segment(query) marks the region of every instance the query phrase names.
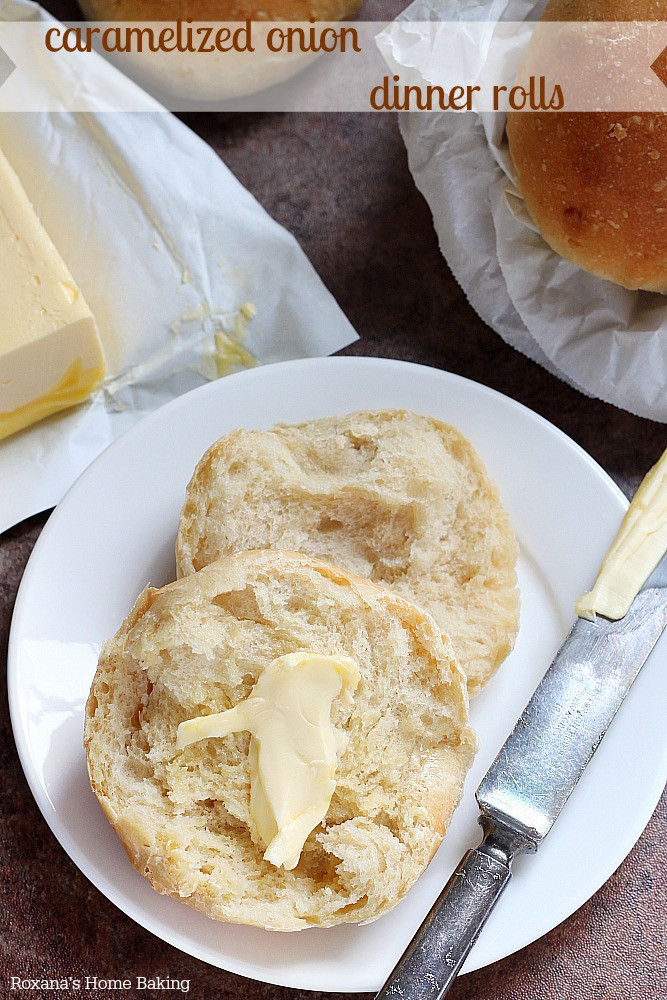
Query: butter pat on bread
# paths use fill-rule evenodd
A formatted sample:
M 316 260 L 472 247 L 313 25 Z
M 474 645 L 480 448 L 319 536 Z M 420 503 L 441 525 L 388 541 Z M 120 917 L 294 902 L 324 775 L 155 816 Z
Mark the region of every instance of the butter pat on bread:
M 346 741 L 341 733 L 336 734 L 329 718 L 333 699 L 342 694 L 350 700 L 360 678 L 356 662 L 349 657 L 324 655 L 303 651 L 281 655 L 270 663 L 260 676 L 249 697 L 223 712 L 199 717 L 179 724 L 177 735 L 177 748 L 182 749 L 202 739 L 223 737 L 246 729 L 251 737 L 248 756 L 250 773 L 250 813 L 253 841 L 266 847 L 264 859 L 290 870 L 297 866 L 306 838 L 326 816 L 334 789 L 337 754 L 344 751 Z

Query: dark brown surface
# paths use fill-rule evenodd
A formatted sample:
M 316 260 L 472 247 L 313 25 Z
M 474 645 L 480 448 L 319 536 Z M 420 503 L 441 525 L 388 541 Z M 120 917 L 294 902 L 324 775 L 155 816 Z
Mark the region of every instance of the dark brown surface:
M 471 310 L 440 255 L 428 210 L 412 183 L 394 115 L 236 115 L 186 116 L 187 123 L 217 149 L 227 164 L 273 216 L 292 231 L 360 334 L 361 340 L 345 353 L 399 358 L 435 366 L 472 378 L 516 398 L 555 423 L 593 455 L 629 495 L 665 445 L 666 428 L 580 395 L 504 344 Z M 262 1000 L 336 996 L 291 990 L 255 983 L 210 967 L 173 949 L 132 923 L 86 881 L 50 833 L 31 796 L 16 755 L 4 690 L 0 704 L 0 752 L 3 793 L 0 797 L 0 906 L 3 916 L 0 937 L 0 996 L 178 997 L 178 992 L 89 990 L 81 993 L 9 993 L 9 977 L 129 978 L 159 976 L 190 980 L 190 996 Z M 665 921 L 667 802 L 665 798 L 633 852 L 607 884 L 571 918 L 533 945 L 493 966 L 461 978 L 451 993 L 452 1000 L 619 1000 L 626 997 L 653 1000 L 667 996 Z M 46 517 L 38 516 L 0 536 L 0 657 L 4 668 L 12 607 L 23 568 Z M 73 4 L 62 3 L 57 12 L 75 17 Z

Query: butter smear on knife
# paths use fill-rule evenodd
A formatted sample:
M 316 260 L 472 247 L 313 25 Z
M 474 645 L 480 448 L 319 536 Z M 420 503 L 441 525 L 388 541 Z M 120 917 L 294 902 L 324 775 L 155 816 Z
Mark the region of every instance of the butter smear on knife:
M 592 621 L 598 613 L 614 621 L 623 618 L 644 583 L 667 550 L 667 450 L 642 482 L 627 512 L 617 536 L 603 562 L 592 590 L 579 598 L 575 604 L 576 615 Z
M 15 172 L 0 150 L 0 358 L 0 440 L 51 414 L 82 402 L 101 382 L 105 373 L 105 359 L 94 318 L 71 274 L 39 220 Z

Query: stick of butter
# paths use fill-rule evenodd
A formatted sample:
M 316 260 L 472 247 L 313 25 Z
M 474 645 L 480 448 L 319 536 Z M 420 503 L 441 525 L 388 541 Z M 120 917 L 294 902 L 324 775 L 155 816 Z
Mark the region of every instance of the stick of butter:
M 102 382 L 106 369 L 104 355 L 93 315 L 65 264 L 39 220 L 16 174 L 0 150 L 0 439 L 61 410 L 82 402 Z
M 227 711 L 186 721 L 178 726 L 177 747 L 183 748 L 199 740 L 245 730 L 251 733 L 249 755 L 250 777 L 250 810 L 253 839 L 265 847 L 264 859 L 289 871 L 296 867 L 307 836 L 326 816 L 336 783 L 334 779 L 337 757 L 344 749 L 330 721 L 332 700 L 342 692 L 349 700 L 360 679 L 357 663 L 349 657 L 296 652 L 277 657 L 261 674 L 249 697 Z

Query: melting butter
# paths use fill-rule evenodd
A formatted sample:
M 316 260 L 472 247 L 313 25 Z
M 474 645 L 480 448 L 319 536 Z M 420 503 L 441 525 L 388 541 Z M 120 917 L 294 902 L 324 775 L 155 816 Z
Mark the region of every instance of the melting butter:
M 597 613 L 614 620 L 624 617 L 642 586 L 667 550 L 667 450 L 643 480 L 633 499 L 615 539 L 601 566 L 597 579 L 591 591 L 579 598 L 574 605 L 577 616 L 593 621 Z
M 203 330 L 208 333 L 212 332 L 213 345 L 211 350 L 206 352 L 202 359 L 202 366 L 196 369 L 205 378 L 213 380 L 235 372 L 242 368 L 252 368 L 258 364 L 258 360 L 245 345 L 250 321 L 256 316 L 256 308 L 252 302 L 244 302 L 238 310 L 231 328 L 224 324 L 228 321 L 213 312 L 209 302 L 205 300 L 195 309 L 184 311 L 170 326 L 171 333 L 175 336 L 180 336 L 181 327 L 185 324 L 200 321 Z
M 249 731 L 251 735 L 249 753 L 251 834 L 265 849 L 264 858 L 275 866 L 291 870 L 297 866 L 307 836 L 326 816 L 335 787 L 335 772 L 338 756 L 344 752 L 344 743 L 330 721 L 332 701 L 341 694 L 350 701 L 360 679 L 357 663 L 349 657 L 323 655 L 310 652 L 296 652 L 277 657 L 261 674 L 249 697 L 227 711 L 182 722 L 178 728 L 177 747 L 182 748 L 204 738 L 220 738 L 237 731 Z
M 256 366 L 257 360 L 244 345 L 248 332 L 249 322 L 256 316 L 256 308 L 252 302 L 245 302 L 239 309 L 231 332 L 221 329 L 215 332 L 215 351 L 216 373 L 217 377 L 222 377 L 233 372 L 241 366 L 248 368 Z

